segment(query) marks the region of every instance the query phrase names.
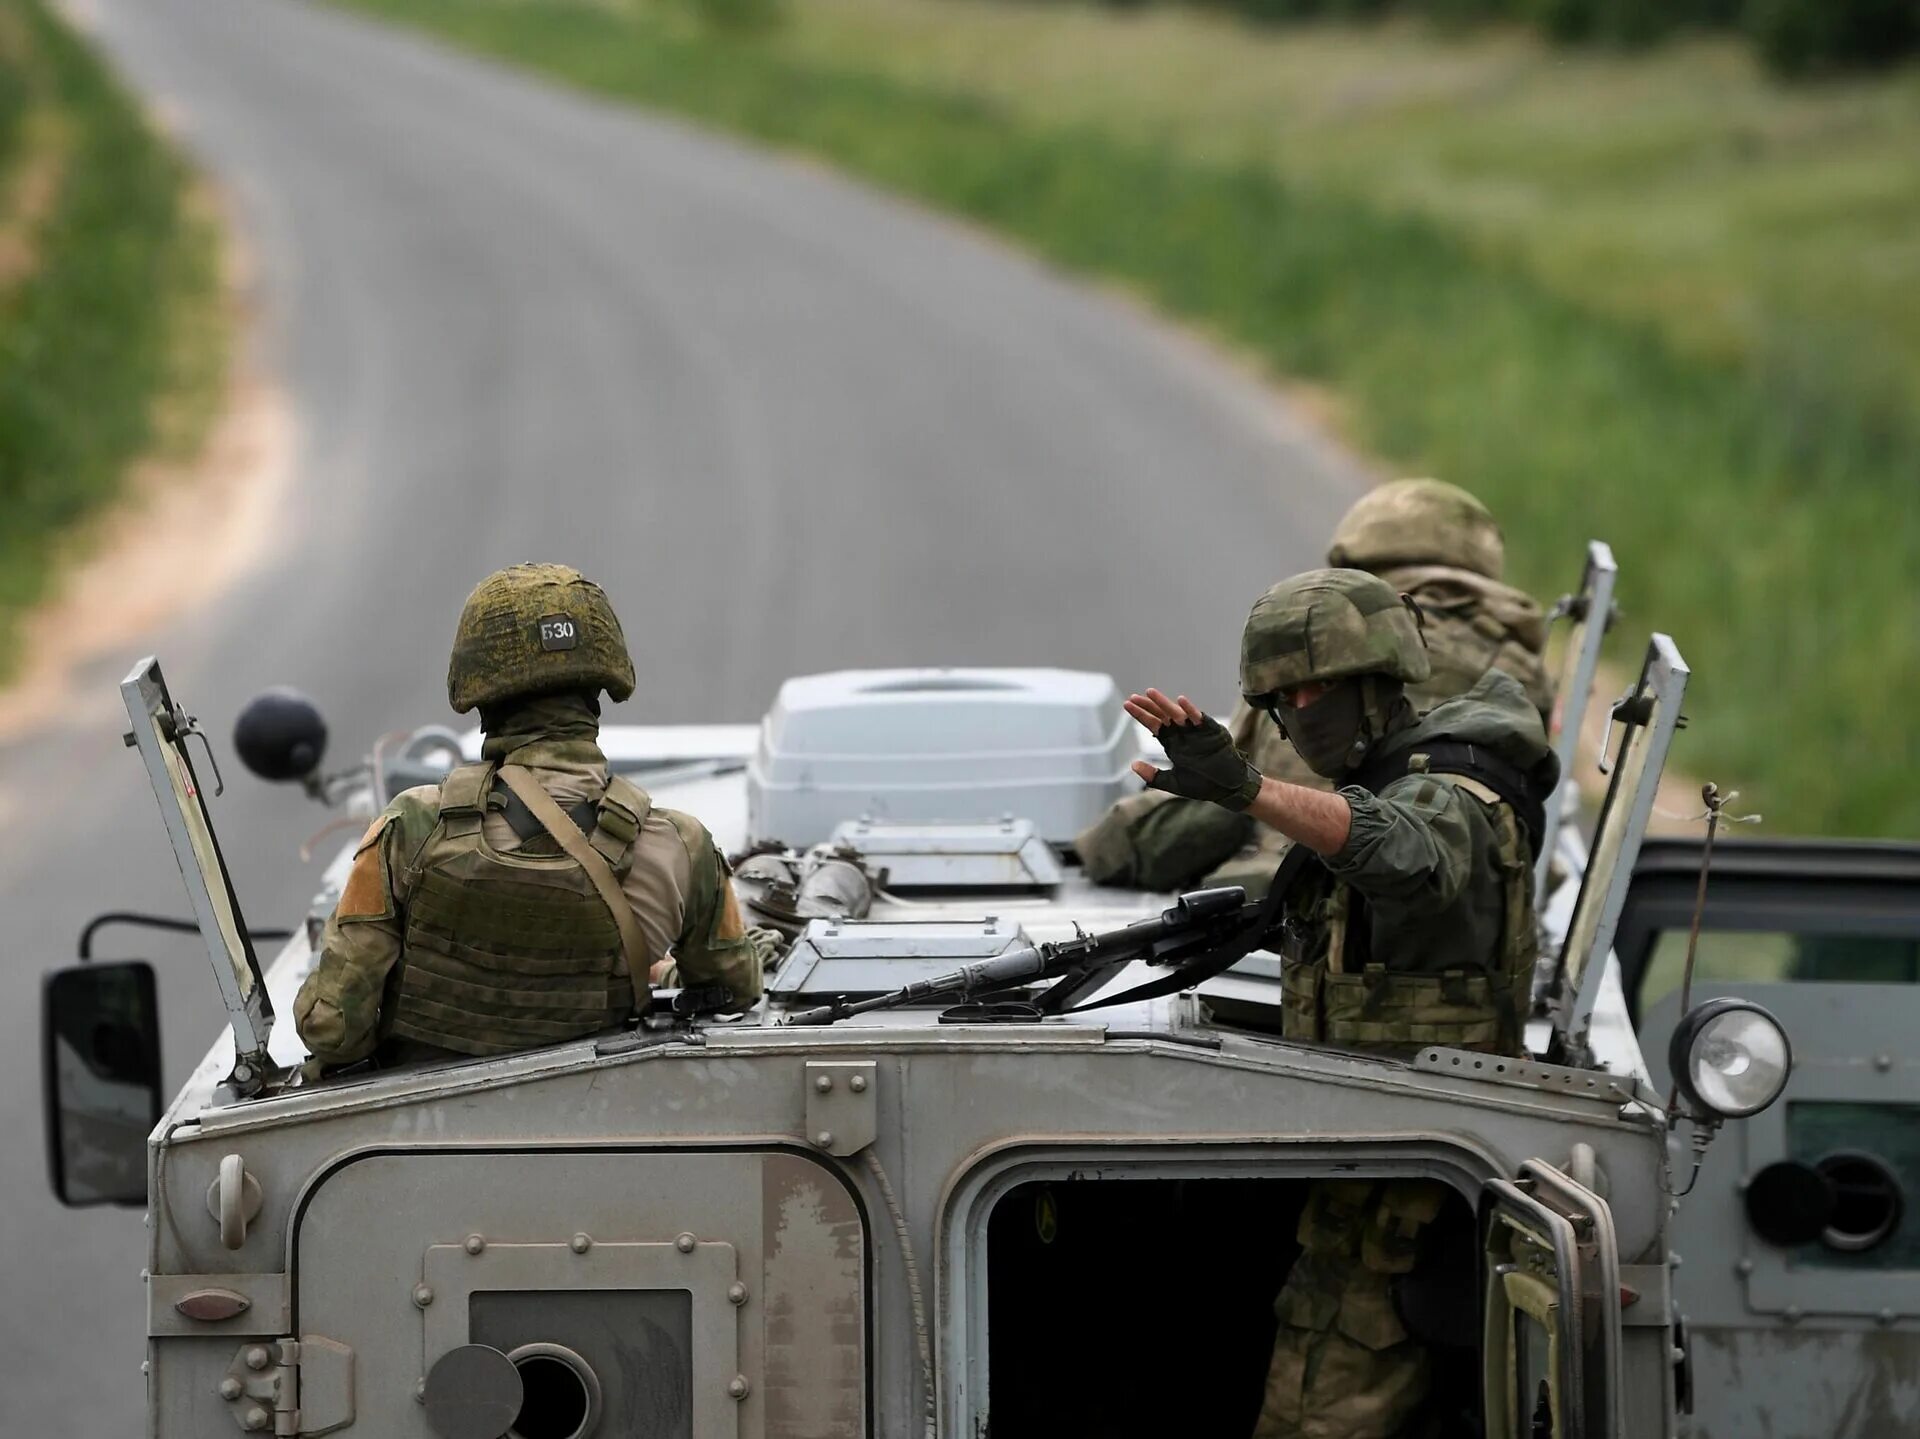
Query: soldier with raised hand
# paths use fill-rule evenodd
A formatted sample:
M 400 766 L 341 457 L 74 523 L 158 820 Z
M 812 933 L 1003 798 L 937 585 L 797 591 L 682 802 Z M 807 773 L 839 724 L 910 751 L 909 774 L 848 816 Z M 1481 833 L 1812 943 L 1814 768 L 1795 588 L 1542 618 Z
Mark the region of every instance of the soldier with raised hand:
M 1127 700 L 1128 713 L 1159 737 L 1170 768 L 1134 767 L 1153 789 L 1247 815 L 1310 852 L 1282 900 L 1290 924 L 1282 965 L 1282 1032 L 1289 1037 L 1410 1055 L 1432 1044 L 1519 1055 L 1537 942 L 1530 879 L 1541 802 L 1558 775 L 1537 709 L 1514 678 L 1490 669 L 1464 694 L 1416 717 L 1407 692 L 1430 678 L 1431 665 L 1414 605 L 1379 577 L 1353 569 L 1309 571 L 1272 587 L 1254 606 L 1243 634 L 1241 684 L 1247 706 L 1270 716 L 1310 771 L 1338 788 L 1323 790 L 1264 775 L 1236 746 L 1228 730 L 1187 701 L 1152 688 Z M 1316 1182 L 1299 1224 L 1302 1252 L 1275 1305 L 1280 1325 L 1255 1439 L 1391 1439 L 1418 1415 L 1430 1388 L 1430 1357 L 1397 1316 L 1391 1281 L 1411 1269 L 1420 1230 L 1437 1216 L 1447 1191 L 1434 1181 Z
M 1405 695 L 1416 714 L 1468 691 L 1491 667 L 1513 676 L 1544 719 L 1552 704 L 1552 686 L 1543 661 L 1547 620 L 1533 598 L 1503 582 L 1504 541 L 1494 517 L 1473 494 L 1434 478 L 1400 479 L 1373 488 L 1352 506 L 1332 533 L 1328 565 L 1370 571 L 1417 605 L 1430 662 L 1426 678 L 1405 684 Z M 1123 799 L 1077 838 L 1076 847 L 1089 880 L 1104 884 L 1169 891 L 1196 885 L 1241 884 L 1257 898 L 1274 870 L 1287 842 L 1277 831 L 1255 827 L 1246 816 L 1152 791 Z M 1312 788 L 1327 788 L 1262 712 L 1242 701 L 1226 723 L 1233 741 L 1262 773 Z
M 766 946 L 744 929 L 724 861 L 705 827 L 691 815 L 653 807 L 646 793 L 611 771 L 597 742 L 600 693 L 624 701 L 635 687 L 635 673 L 618 620 L 602 589 L 565 565 L 521 564 L 491 574 L 469 595 L 458 624 L 448 674 L 449 701 L 457 713 L 479 710 L 484 739 L 481 763 L 457 767 L 439 784 L 409 789 L 395 798 L 363 836 L 313 970 L 295 1000 L 296 1027 L 314 1058 L 333 1067 L 373 1056 L 384 1062 L 499 1054 L 577 1038 L 621 1024 L 646 1001 L 648 978 L 725 987 L 737 1007 L 760 995 Z

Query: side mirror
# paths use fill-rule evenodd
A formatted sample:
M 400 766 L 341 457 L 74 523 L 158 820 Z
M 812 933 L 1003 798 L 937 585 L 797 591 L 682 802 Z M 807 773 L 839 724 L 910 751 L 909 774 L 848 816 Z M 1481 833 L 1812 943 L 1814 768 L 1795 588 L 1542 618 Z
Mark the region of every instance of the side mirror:
M 103 1204 L 144 1205 L 147 1197 L 146 1142 L 162 1112 L 158 1011 L 153 969 L 144 960 L 76 965 L 48 974 L 42 996 L 43 1085 L 50 1180 L 57 1198 L 71 1207 Z
M 327 747 L 328 729 L 320 711 L 308 697 L 291 688 L 277 687 L 265 690 L 248 701 L 234 722 L 233 745 L 246 767 L 258 777 L 273 782 L 305 781 L 318 769 Z

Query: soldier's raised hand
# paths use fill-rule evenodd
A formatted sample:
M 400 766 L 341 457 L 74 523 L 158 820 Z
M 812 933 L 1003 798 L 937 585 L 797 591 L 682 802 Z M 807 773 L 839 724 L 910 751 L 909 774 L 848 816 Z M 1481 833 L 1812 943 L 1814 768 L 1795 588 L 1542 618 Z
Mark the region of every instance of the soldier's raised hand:
M 1235 811 L 1244 811 L 1260 793 L 1262 774 L 1238 751 L 1225 727 L 1199 710 L 1184 695 L 1172 700 L 1156 688 L 1129 696 L 1124 705 L 1129 715 L 1155 735 L 1167 754 L 1171 767 L 1162 771 L 1141 760 L 1131 766 L 1149 787 L 1187 798 L 1209 801 Z

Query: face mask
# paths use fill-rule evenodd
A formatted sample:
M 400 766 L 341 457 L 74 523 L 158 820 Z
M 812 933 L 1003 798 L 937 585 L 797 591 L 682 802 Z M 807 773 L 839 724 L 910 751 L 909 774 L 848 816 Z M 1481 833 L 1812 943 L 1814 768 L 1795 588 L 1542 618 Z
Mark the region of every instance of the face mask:
M 1360 684 L 1349 679 L 1339 683 L 1306 708 L 1276 707 L 1269 712 L 1309 768 L 1326 779 L 1336 779 L 1348 772 L 1365 752 L 1365 737 L 1362 732 L 1364 709 Z

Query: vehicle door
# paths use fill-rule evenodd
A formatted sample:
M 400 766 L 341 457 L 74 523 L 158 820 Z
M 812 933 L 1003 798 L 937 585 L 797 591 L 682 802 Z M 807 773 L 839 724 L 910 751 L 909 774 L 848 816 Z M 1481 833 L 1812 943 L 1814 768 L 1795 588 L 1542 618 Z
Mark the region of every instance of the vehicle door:
M 857 1197 L 832 1166 L 790 1150 L 524 1148 L 477 1151 L 396 1145 L 337 1165 L 308 1194 L 292 1241 L 296 1327 L 303 1353 L 323 1343 L 351 1356 L 350 1416 L 357 1432 L 424 1439 L 458 1433 L 561 1439 L 747 1439 L 784 1434 L 859 1439 L 867 1433 L 868 1240 Z M 468 1422 L 483 1397 L 493 1424 Z M 322 1432 L 311 1413 L 300 1432 Z
M 1552 1165 L 1533 1159 L 1522 1166 L 1518 1180 L 1490 1180 L 1483 1189 L 1480 1224 L 1484 1298 L 1483 1395 L 1488 1439 L 1611 1439 L 1623 1435 L 1621 1290 L 1619 1259 L 1611 1215 L 1605 1201 Z
M 1715 848 L 1695 966 L 1694 1000 L 1734 997 L 1765 1005 L 1793 1037 L 1793 1070 L 1781 1103 L 1725 1131 L 1707 1154 L 1675 1221 L 1676 1297 L 1689 1327 L 1699 1435 L 1863 1436 L 1911 1431 L 1917 1402 L 1911 1376 L 1920 1370 L 1920 1063 L 1913 1036 L 1920 1031 L 1920 844 L 1723 840 Z M 1629 999 L 1656 1087 L 1665 1093 L 1667 1042 L 1679 1020 L 1680 982 L 1698 879 L 1698 840 L 1650 843 L 1642 854 L 1616 943 Z

